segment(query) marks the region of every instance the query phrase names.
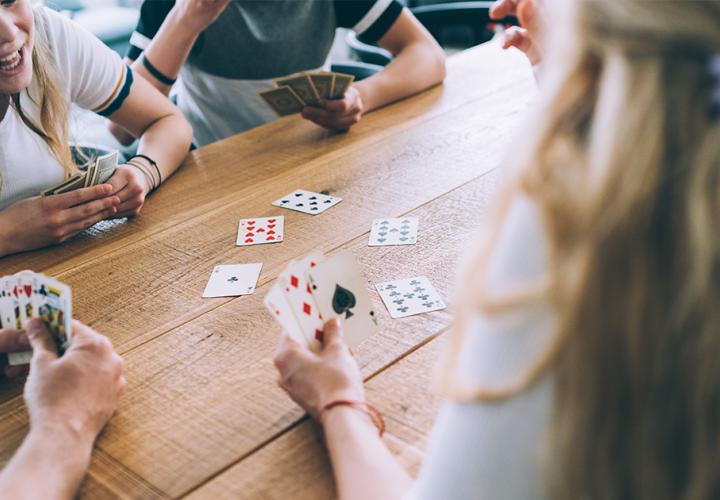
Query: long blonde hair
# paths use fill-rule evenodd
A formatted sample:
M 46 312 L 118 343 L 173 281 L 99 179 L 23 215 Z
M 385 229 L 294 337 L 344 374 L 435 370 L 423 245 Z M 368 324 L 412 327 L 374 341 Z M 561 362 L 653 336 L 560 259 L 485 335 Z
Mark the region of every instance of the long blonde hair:
M 65 169 L 67 177 L 78 170 L 72 159 L 68 137 L 68 120 L 70 104 L 56 83 L 58 72 L 53 61 L 44 23 L 44 16 L 41 5 L 33 7 L 35 35 L 32 54 L 33 74 L 33 83 L 23 91 L 31 102 L 39 108 L 39 123 L 35 123 L 25 112 L 21 105 L 21 93 L 11 95 L 11 104 L 25 125 L 42 138 L 53 155 Z
M 489 242 L 471 263 L 463 289 L 472 302 L 462 303 L 451 352 L 457 352 L 473 310 L 489 313 L 540 298 L 551 306 L 557 321 L 553 339 L 546 351 L 513 385 L 503 388 L 459 387 L 450 369 L 445 389 L 460 399 L 501 400 L 531 387 L 545 374 L 552 373 L 555 386 L 554 415 L 547 434 L 545 476 L 549 499 L 720 499 L 720 193 L 720 120 L 710 112 L 713 88 L 720 84 L 707 70 L 713 55 L 720 52 L 720 2 L 696 0 L 649 1 L 645 0 L 557 0 L 548 2 L 551 26 L 543 76 L 549 79 L 531 128 L 536 132 L 515 158 L 522 172 L 505 195 Z M 519 192 L 534 201 L 542 216 L 550 253 L 547 277 L 522 296 L 494 297 L 482 286 L 485 269 L 510 202 Z

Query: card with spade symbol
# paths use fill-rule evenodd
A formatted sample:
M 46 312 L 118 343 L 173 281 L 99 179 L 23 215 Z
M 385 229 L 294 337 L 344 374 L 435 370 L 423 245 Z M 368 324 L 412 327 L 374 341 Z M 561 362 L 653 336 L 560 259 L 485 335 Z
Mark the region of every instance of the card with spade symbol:
M 262 267 L 262 263 L 255 263 L 251 264 L 219 265 L 214 267 L 208 282 L 202 296 L 204 298 L 236 296 L 252 294 L 254 292 L 259 276 Z
M 275 216 L 271 217 L 264 217 L 245 219 L 240 220 L 236 244 L 238 246 L 246 246 L 282 242 L 284 237 L 284 216 Z
M 373 221 L 368 246 L 411 245 L 417 243 L 418 221 L 418 217 L 404 217 L 400 218 L 390 218 L 376 219 Z
M 376 284 L 375 286 L 379 293 L 392 318 L 398 318 L 444 309 L 446 305 L 437 291 L 426 277 L 422 276 Z
M 344 252 L 322 262 L 307 271 L 307 277 L 316 304 L 322 316 L 325 321 L 333 317 L 341 318 L 344 328 L 345 339 L 350 347 L 355 347 L 377 330 L 377 319 L 367 289 L 367 284 L 354 257 L 349 252 Z
M 279 207 L 297 211 L 308 214 L 316 215 L 339 203 L 343 199 L 341 198 L 299 189 L 293 192 L 280 199 L 273 201 L 272 204 Z

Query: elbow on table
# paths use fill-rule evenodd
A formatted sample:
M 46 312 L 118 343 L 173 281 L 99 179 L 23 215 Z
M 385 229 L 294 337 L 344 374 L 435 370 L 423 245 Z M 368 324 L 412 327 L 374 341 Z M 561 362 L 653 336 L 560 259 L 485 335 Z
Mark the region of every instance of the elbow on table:
M 432 51 L 428 54 L 432 68 L 431 73 L 433 77 L 430 85 L 436 85 L 444 81 L 447 73 L 446 66 L 446 57 L 442 48 L 438 45 L 434 44 Z

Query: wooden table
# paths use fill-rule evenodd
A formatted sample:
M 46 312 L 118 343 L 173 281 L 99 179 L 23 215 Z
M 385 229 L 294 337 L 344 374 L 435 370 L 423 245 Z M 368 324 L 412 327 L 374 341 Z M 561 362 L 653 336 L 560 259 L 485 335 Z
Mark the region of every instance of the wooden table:
M 115 415 L 99 439 L 80 496 L 90 498 L 333 498 L 334 485 L 320 430 L 276 385 L 276 373 L 271 362 L 277 328 L 261 300 L 287 262 L 319 248 L 329 255 L 347 249 L 357 257 L 369 283 L 426 274 L 445 298 L 451 301 L 457 264 L 482 220 L 497 185 L 499 168 L 521 114 L 536 91 L 531 71 L 523 57 L 490 43 L 451 57 L 444 85 L 368 115 L 347 134 L 331 133 L 297 117 L 286 118 L 194 151 L 181 169 L 150 200 L 136 220 L 104 222 L 62 246 L 0 259 L 0 275 L 28 268 L 56 277 L 74 288 L 74 316 L 109 336 L 125 359 L 128 389 Z M 376 292 L 370 291 L 382 328 L 355 351 L 367 382 L 368 398 L 385 413 L 388 426 L 386 442 L 413 473 L 417 471 L 438 402 L 430 390 L 431 374 L 440 348 L 437 338 L 450 324 L 447 310 L 392 321 Z M 255 294 L 237 298 L 201 299 L 201 293 L 215 263 L 264 263 Z M 7 462 L 27 432 L 27 417 L 21 397 L 22 381 L 1 381 L 0 386 L 0 459 Z M 416 246 L 367 247 L 368 232 L 373 217 L 419 216 L 420 230 Z M 283 213 L 286 218 L 286 241 L 281 244 L 241 247 L 234 245 L 239 218 Z M 343 202 L 317 217 L 274 208 L 270 202 L 299 187 L 342 196 Z

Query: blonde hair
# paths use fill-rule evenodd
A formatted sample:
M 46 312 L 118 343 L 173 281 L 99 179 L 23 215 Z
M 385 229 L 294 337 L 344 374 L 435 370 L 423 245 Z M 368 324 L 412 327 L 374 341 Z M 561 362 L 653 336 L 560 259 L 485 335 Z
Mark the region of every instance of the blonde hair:
M 21 105 L 21 93 L 13 94 L 11 98 L 11 104 L 25 125 L 42 138 L 47 145 L 50 151 L 63 167 L 68 177 L 78 170 L 73 161 L 69 145 L 68 134 L 68 120 L 70 104 L 56 84 L 58 72 L 54 64 L 44 24 L 44 16 L 41 5 L 33 7 L 35 34 L 32 53 L 33 75 L 32 84 L 24 91 L 28 98 L 39 110 L 39 123 L 35 123 L 25 112 Z
M 549 499 L 703 499 L 720 497 L 720 281 L 720 121 L 710 111 L 714 82 L 707 65 L 720 46 L 720 1 L 570 0 L 548 2 L 552 26 L 543 76 L 548 79 L 532 128 L 535 132 L 516 158 L 522 172 L 505 194 L 488 243 L 469 265 L 463 296 L 473 298 L 461 304 L 449 358 L 454 363 L 471 315 L 478 310 L 491 314 L 542 299 L 557 318 L 553 339 L 531 368 L 507 388 L 466 387 L 447 369 L 443 382 L 449 394 L 464 400 L 503 400 L 532 386 L 551 371 L 555 389 L 554 415 L 546 437 L 546 485 Z M 550 255 L 546 279 L 511 297 L 495 297 L 483 288 L 484 274 L 507 209 L 517 194 L 528 196 L 538 207 L 543 221 Z

